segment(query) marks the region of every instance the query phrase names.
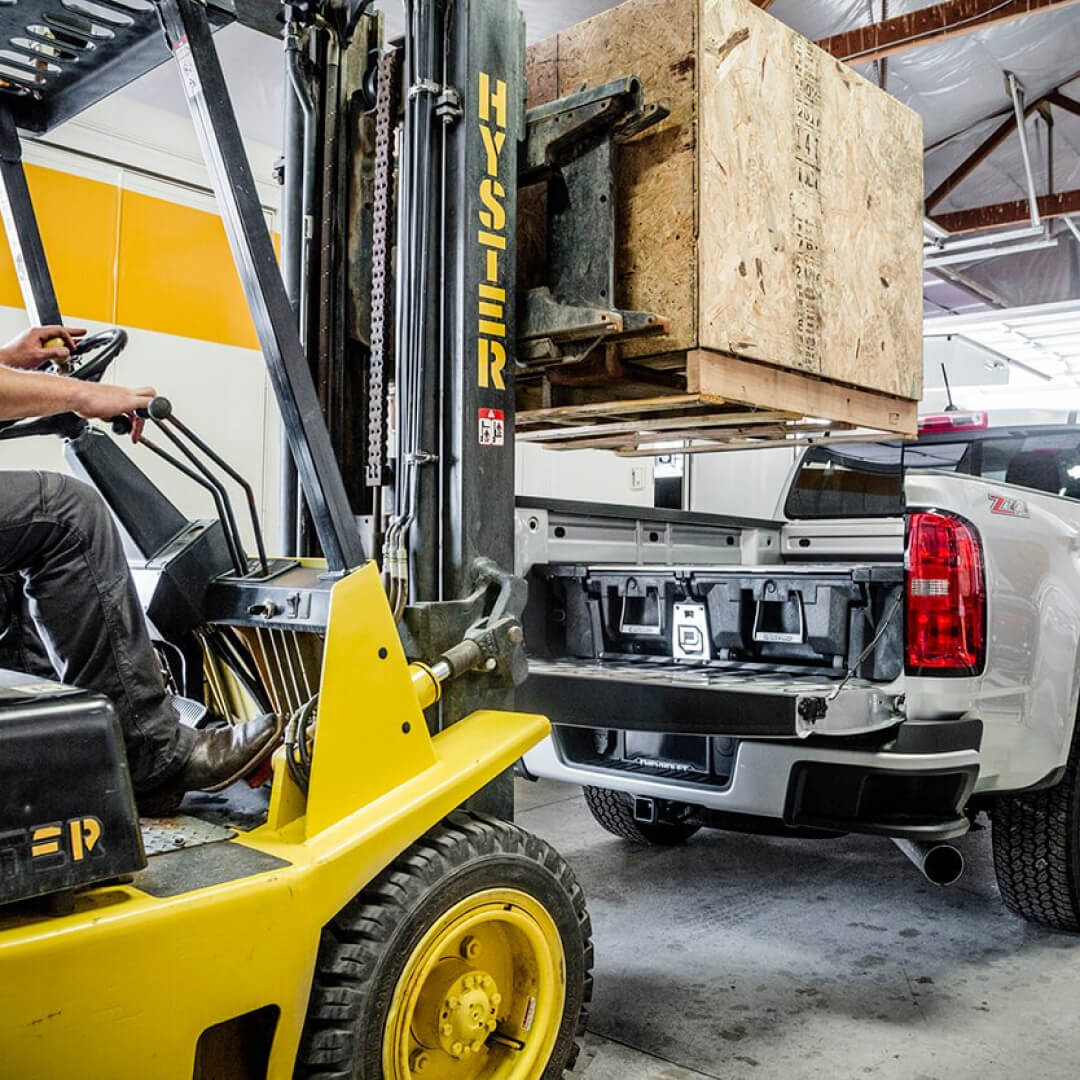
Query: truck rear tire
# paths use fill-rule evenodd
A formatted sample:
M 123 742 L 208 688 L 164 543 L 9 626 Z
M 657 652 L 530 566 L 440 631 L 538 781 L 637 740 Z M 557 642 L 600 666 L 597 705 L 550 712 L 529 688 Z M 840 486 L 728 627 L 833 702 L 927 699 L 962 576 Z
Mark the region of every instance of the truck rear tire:
M 583 893 L 567 863 L 548 844 L 506 822 L 458 811 L 422 838 L 379 875 L 324 929 L 294 1077 L 304 1080 L 408 1080 L 421 1072 L 480 1080 L 496 1076 L 510 1080 L 558 1080 L 576 1059 L 592 989 L 591 928 Z
M 684 842 L 700 830 L 700 826 L 695 824 L 666 822 L 645 823 L 637 821 L 634 816 L 633 797 L 623 792 L 588 786 L 583 788 L 586 804 L 595 821 L 609 833 L 636 844 L 660 846 L 674 846 Z
M 992 843 L 995 872 L 1002 899 L 1010 911 L 1033 923 L 1065 931 L 1080 931 L 1080 740 L 1075 737 L 1066 770 L 1059 783 L 1051 788 L 996 798 L 992 811 Z

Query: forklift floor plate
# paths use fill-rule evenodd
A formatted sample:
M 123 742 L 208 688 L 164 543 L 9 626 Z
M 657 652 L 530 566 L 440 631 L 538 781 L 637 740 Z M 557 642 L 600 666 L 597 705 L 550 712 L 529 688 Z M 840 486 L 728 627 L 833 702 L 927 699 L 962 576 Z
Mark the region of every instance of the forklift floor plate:
M 236 835 L 235 830 L 186 815 L 179 815 L 165 818 L 140 818 L 140 824 L 145 852 L 148 858 L 182 849 L 188 849 L 206 844 L 229 839 Z
M 134 874 L 133 886 L 148 895 L 159 898 L 171 897 L 287 867 L 291 864 L 286 860 L 240 844 L 225 842 L 205 842 L 189 848 L 181 848 L 150 858 L 147 869 Z

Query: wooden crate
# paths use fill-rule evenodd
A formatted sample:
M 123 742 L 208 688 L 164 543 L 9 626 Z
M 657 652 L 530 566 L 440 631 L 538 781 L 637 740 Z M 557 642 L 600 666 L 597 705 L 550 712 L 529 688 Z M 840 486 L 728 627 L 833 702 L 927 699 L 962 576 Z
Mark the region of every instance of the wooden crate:
M 746 0 L 630 0 L 529 48 L 527 63 L 530 106 L 629 74 L 640 76 L 647 97 L 668 107 L 669 117 L 619 148 L 617 197 L 616 306 L 657 313 L 667 321 L 667 333 L 620 342 L 604 360 L 612 378 L 594 377 L 552 391 L 523 379 L 522 409 L 656 395 L 656 386 L 872 426 L 875 416 L 896 414 L 883 428 L 911 433 L 922 380 L 922 130 L 919 116 Z M 535 276 L 544 251 L 537 239 L 542 203 L 524 197 L 519 234 L 523 281 Z M 853 411 L 848 386 L 877 395 L 869 409 Z M 796 377 L 777 382 L 773 370 Z M 757 397 L 781 389 L 781 398 Z

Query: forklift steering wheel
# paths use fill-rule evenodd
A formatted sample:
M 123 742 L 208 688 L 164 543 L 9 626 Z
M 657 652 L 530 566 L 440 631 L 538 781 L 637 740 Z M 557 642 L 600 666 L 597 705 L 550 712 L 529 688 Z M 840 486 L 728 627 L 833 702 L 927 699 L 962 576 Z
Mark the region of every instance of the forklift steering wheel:
M 42 367 L 42 371 L 52 369 L 79 380 L 95 382 L 99 381 L 109 366 L 124 349 L 128 340 L 126 331 L 117 326 L 88 336 L 75 346 L 67 363 L 62 365 L 51 363 Z M 85 422 L 69 412 L 45 417 L 0 421 L 0 441 L 33 435 L 55 435 L 74 436 Z
M 127 332 L 117 326 L 88 336 L 78 343 L 72 351 L 68 364 L 68 369 L 53 364 L 61 373 L 83 381 L 99 381 L 109 366 L 125 348 L 128 340 Z

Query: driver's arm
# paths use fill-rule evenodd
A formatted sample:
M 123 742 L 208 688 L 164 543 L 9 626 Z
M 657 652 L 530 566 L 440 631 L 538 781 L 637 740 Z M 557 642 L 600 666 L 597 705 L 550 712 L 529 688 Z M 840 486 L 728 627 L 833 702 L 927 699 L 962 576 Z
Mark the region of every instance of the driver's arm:
M 84 382 L 71 378 L 31 371 L 22 371 L 0 364 L 0 420 L 45 416 L 66 412 L 73 412 L 85 418 L 107 420 L 118 415 L 145 409 L 157 394 L 151 386 L 134 389 L 104 384 Z

